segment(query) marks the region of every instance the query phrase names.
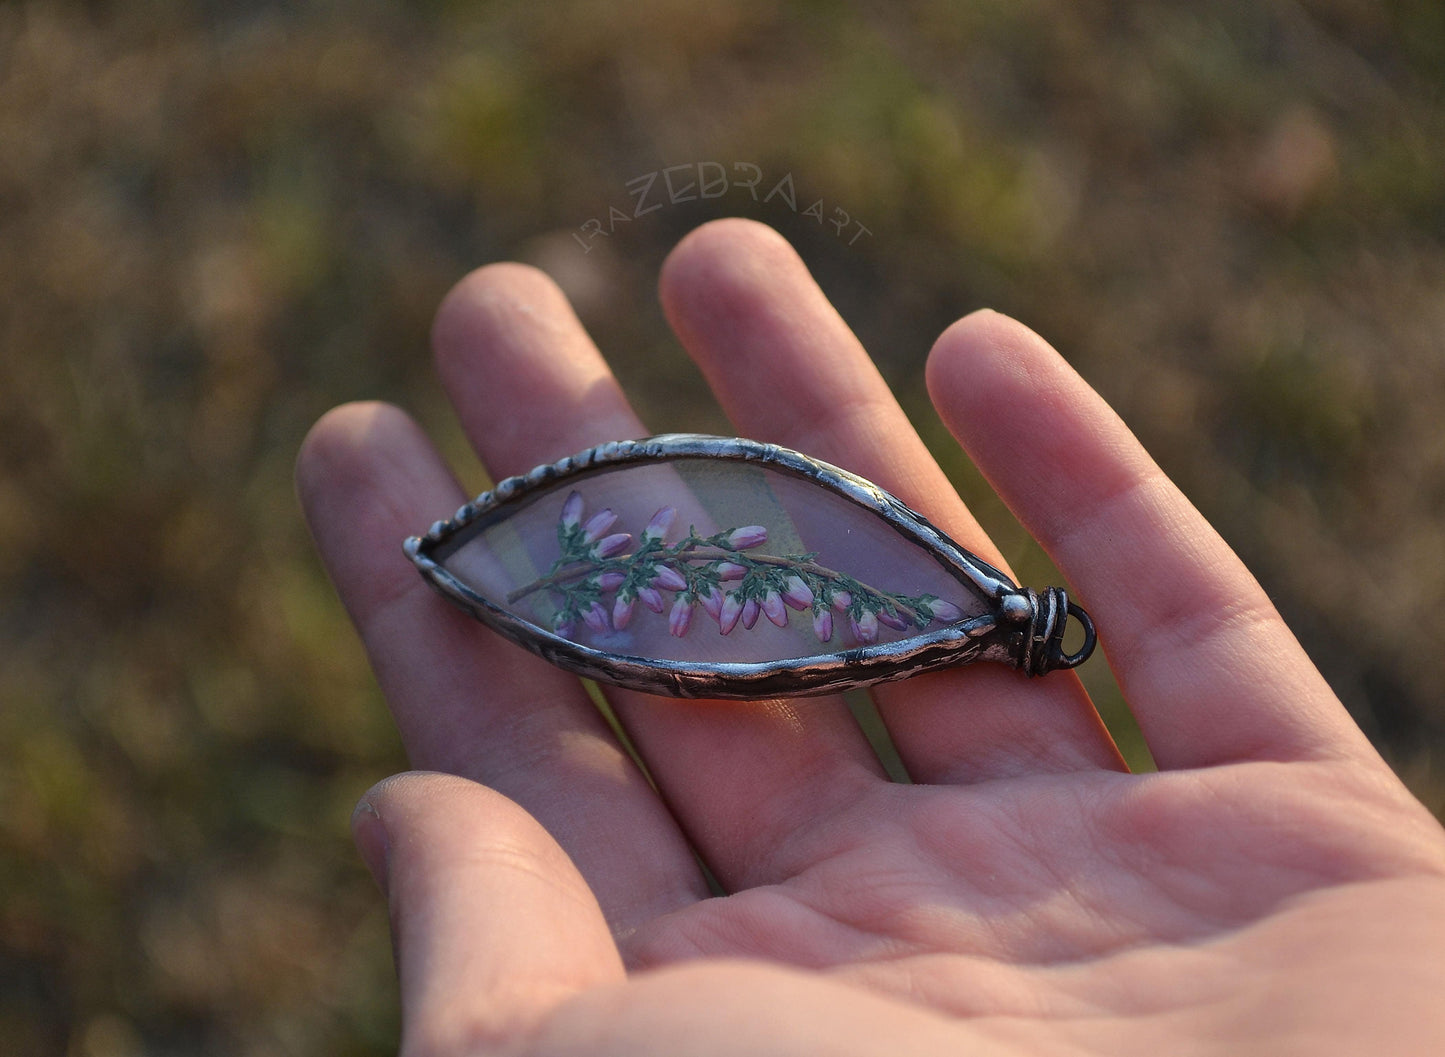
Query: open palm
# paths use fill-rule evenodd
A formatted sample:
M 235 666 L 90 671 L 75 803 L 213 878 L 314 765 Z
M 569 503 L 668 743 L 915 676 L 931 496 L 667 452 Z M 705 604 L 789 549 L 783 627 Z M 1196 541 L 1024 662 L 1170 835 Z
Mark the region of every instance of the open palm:
M 1445 1052 L 1445 835 L 1372 751 L 1236 558 L 1154 466 L 1108 407 L 1037 337 L 1005 317 L 979 312 L 948 329 L 930 357 L 929 388 L 948 426 L 1082 595 L 1162 773 L 1129 776 L 1077 680 L 1061 673 L 1036 681 L 987 665 L 877 687 L 874 698 L 915 785 L 891 784 L 838 698 L 753 702 L 681 702 L 616 691 L 608 695 L 656 784 L 634 767 L 578 682 L 488 632 L 435 597 L 400 556 L 399 539 L 457 507 L 464 497 L 433 448 L 403 413 L 378 404 L 341 407 L 319 422 L 300 456 L 299 487 L 323 557 L 363 637 L 416 767 L 369 792 L 355 817 L 358 844 L 389 897 L 397 939 L 407 1053 L 473 1053 L 1271 1053 Z M 1002 563 L 917 437 L 864 352 L 786 244 L 766 227 L 730 220 L 699 228 L 670 256 L 661 280 L 665 311 L 741 434 L 798 448 L 877 481 L 987 560 Z M 647 434 L 556 287 L 533 269 L 501 264 L 474 273 L 443 304 L 434 333 L 439 368 L 468 435 L 495 477 L 592 445 Z M 711 897 L 699 857 L 729 895 Z

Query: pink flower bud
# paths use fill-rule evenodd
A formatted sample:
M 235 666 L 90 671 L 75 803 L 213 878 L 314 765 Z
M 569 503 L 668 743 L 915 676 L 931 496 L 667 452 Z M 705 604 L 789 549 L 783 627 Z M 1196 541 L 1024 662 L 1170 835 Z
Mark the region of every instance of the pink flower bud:
M 583 499 L 580 493 L 574 490 L 568 496 L 562 507 L 560 523 L 564 528 L 572 528 L 579 525 L 584 506 Z
M 610 592 L 616 590 L 625 581 L 625 575 L 617 571 L 607 571 L 598 575 L 595 579 L 598 588 L 603 592 Z
M 665 605 L 662 596 L 656 589 L 646 586 L 638 588 L 638 597 L 648 608 L 657 613 L 663 612 Z
M 735 594 L 730 593 L 725 596 L 720 609 L 719 618 L 720 633 L 726 635 L 730 633 L 738 622 L 743 606 Z
M 962 611 L 957 605 L 942 599 L 933 599 L 927 603 L 933 621 L 944 623 L 949 623 L 957 621 L 963 617 Z
M 774 624 L 779 627 L 786 627 L 788 622 L 788 615 L 782 599 L 776 592 L 769 590 L 761 601 L 761 608 L 765 616 Z
M 734 528 L 726 538 L 728 545 L 737 550 L 743 550 L 760 545 L 767 541 L 767 531 L 764 526 L 756 525 Z
M 862 644 L 870 644 L 876 642 L 878 635 L 878 620 L 873 611 L 865 609 L 858 618 L 850 618 L 850 627 L 856 640 Z
M 681 591 L 686 589 L 687 583 L 684 577 L 673 568 L 665 566 L 654 566 L 654 575 L 651 582 L 652 586 L 672 591 Z
M 669 615 L 669 632 L 676 637 L 682 638 L 689 629 L 693 612 L 693 603 L 685 596 L 679 595 L 674 602 Z
M 789 576 L 785 582 L 785 590 L 782 595 L 782 601 L 792 608 L 801 611 L 810 607 L 814 599 L 813 593 L 801 577 L 795 574 Z
M 610 508 L 605 508 L 592 516 L 586 523 L 584 527 L 584 538 L 590 542 L 603 536 L 617 520 L 617 514 Z
M 631 535 L 627 533 L 619 533 L 604 537 L 596 542 L 589 552 L 591 557 L 595 559 L 603 559 L 612 557 L 626 550 L 631 542 Z
M 813 630 L 819 641 L 825 643 L 830 641 L 833 633 L 833 619 L 832 612 L 828 609 L 820 609 L 813 616 Z
M 618 630 L 626 629 L 631 620 L 635 605 L 635 600 L 629 598 L 625 600 L 623 595 L 619 594 L 616 598 L 612 613 L 612 624 Z
M 717 565 L 716 572 L 720 581 L 733 581 L 742 579 L 747 574 L 747 567 L 733 562 L 723 561 Z
M 708 594 L 701 599 L 704 609 L 714 620 L 718 620 L 724 601 L 723 592 L 716 586 L 712 586 Z
M 836 590 L 831 595 L 831 603 L 834 608 L 841 613 L 846 613 L 852 602 L 852 598 L 850 592 L 843 590 Z
M 758 602 L 754 599 L 749 598 L 743 605 L 741 616 L 741 622 L 746 629 L 750 629 L 754 627 L 757 621 L 761 611 Z
M 604 632 L 609 629 L 608 615 L 599 603 L 594 601 L 587 611 L 583 612 L 583 620 L 590 629 L 595 632 Z
M 656 512 L 643 530 L 642 537 L 661 541 L 671 526 L 676 516 L 676 509 L 667 505 Z
M 575 624 L 573 620 L 569 619 L 565 613 L 559 611 L 553 619 L 553 629 L 556 634 L 564 638 L 572 638 L 575 631 Z
M 878 622 L 895 630 L 902 631 L 910 629 L 913 625 L 898 611 L 889 611 L 881 608 L 876 615 Z

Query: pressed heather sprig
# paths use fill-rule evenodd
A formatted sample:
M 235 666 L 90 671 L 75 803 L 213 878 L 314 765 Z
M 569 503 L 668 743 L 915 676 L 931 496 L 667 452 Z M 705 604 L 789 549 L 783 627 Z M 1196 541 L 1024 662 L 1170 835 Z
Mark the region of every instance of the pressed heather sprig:
M 686 635 L 691 623 L 693 611 L 693 601 L 684 595 L 678 595 L 674 602 L 669 614 L 669 631 L 673 636 L 681 638 Z
M 655 571 L 651 582 L 652 586 L 671 591 L 684 591 L 688 586 L 685 577 L 675 569 L 664 565 L 653 566 Z
M 756 550 L 769 540 L 766 526 L 748 525 L 702 537 L 693 526 L 678 543 L 665 542 L 676 520 L 676 509 L 667 505 L 656 511 L 636 539 L 626 532 L 612 533 L 619 516 L 607 507 L 584 520 L 585 500 L 575 489 L 564 500 L 557 528 L 560 555 L 545 576 L 507 595 L 509 603 L 545 588 L 560 599 L 551 627 L 561 637 L 571 637 L 580 622 L 596 633 L 626 630 L 635 618 L 637 602 L 656 613 L 668 613 L 668 631 L 679 638 L 689 634 L 694 607 L 701 606 L 726 636 L 739 625 L 753 629 L 761 615 L 780 628 L 789 624 L 789 610 L 811 613 L 812 631 L 821 643 L 832 641 L 836 619 L 845 619 L 854 640 L 862 645 L 877 642 L 881 625 L 899 632 L 962 620 L 963 612 L 957 605 L 933 595 L 910 596 L 882 591 L 841 572 L 817 564 L 816 554 L 767 554 Z M 661 592 L 676 594 L 669 604 Z
M 924 601 L 933 622 L 950 623 L 961 619 L 963 615 L 962 610 L 954 604 L 942 599 L 928 597 Z
M 569 495 L 563 505 L 559 528 L 563 530 L 575 529 L 579 525 L 584 507 L 584 502 L 580 492 L 574 490 Z
M 595 559 L 605 559 L 620 554 L 631 545 L 631 535 L 627 533 L 617 533 L 599 539 L 588 552 L 589 556 Z
M 800 611 L 811 609 L 814 602 L 814 594 L 802 577 L 796 574 L 792 574 L 785 579 L 785 588 L 781 594 L 782 601 L 791 608 Z
M 718 617 L 720 633 L 726 635 L 732 631 L 738 622 L 743 610 L 743 606 L 735 593 L 728 593 L 724 597 Z
M 763 526 L 753 525 L 733 529 L 725 535 L 725 545 L 734 550 L 745 550 L 763 544 L 767 539 L 767 529 Z
M 914 625 L 896 611 L 886 608 L 879 608 L 875 613 L 878 622 L 895 630 L 902 631 L 908 630 Z
M 825 643 L 831 640 L 833 632 L 833 616 L 831 610 L 826 608 L 821 608 L 815 611 L 813 618 L 813 630 L 819 641 Z
M 860 643 L 869 644 L 876 642 L 878 635 L 878 620 L 877 615 L 872 609 L 864 609 L 856 616 L 850 616 L 850 627 L 855 637 Z
M 647 586 L 642 586 L 637 589 L 638 598 L 650 609 L 654 612 L 659 613 L 663 612 L 665 605 L 661 594 L 654 588 Z
M 617 520 L 618 515 L 610 508 L 605 508 L 589 518 L 583 528 L 584 538 L 588 541 L 594 541 L 605 535 Z
M 787 627 L 788 615 L 781 596 L 776 591 L 768 590 L 759 603 L 764 615 L 775 625 L 779 627 Z
M 669 505 L 658 510 L 649 521 L 642 534 L 643 540 L 663 541 L 676 516 L 676 509 Z
M 599 602 L 593 601 L 583 615 L 583 619 L 587 626 L 596 632 L 605 632 L 608 628 L 608 615 Z

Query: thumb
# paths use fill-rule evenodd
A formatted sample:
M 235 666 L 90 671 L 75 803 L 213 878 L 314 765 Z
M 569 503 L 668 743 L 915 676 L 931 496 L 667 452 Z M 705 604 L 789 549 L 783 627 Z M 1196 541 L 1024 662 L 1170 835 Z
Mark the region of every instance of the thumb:
M 468 1053 L 531 1031 L 557 1005 L 583 989 L 623 980 L 624 968 L 597 901 L 567 855 L 529 814 L 499 793 L 454 775 L 414 772 L 387 778 L 364 795 L 353 816 L 353 832 L 359 849 L 388 899 L 401 993 L 404 1051 L 432 1053 Z

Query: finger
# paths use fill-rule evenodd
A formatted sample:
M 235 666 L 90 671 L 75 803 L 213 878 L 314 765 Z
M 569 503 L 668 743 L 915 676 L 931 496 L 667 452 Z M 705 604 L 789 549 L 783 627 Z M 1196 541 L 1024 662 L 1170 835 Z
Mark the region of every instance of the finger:
M 401 540 L 461 505 L 460 489 L 420 429 L 399 410 L 383 404 L 361 404 L 334 409 L 314 427 L 297 460 L 298 491 L 322 558 L 363 640 L 413 765 L 480 779 L 526 806 L 562 842 L 591 881 L 619 932 L 699 898 L 707 891 L 684 840 L 641 774 L 616 743 L 577 682 L 489 632 L 436 596 L 401 554 Z
M 624 979 L 623 965 L 596 900 L 572 862 L 539 823 L 506 798 L 478 784 L 451 775 L 414 773 L 391 777 L 368 792 L 352 818 L 356 841 L 387 897 L 391 916 L 403 1011 L 403 1052 L 445 1054 L 493 1052 L 493 1047 L 529 1034 L 557 1005 L 578 992 Z
M 1006 501 L 1087 600 L 1111 663 L 1158 764 L 1167 768 L 1365 748 L 1362 737 L 1242 563 L 1158 468 L 1111 409 L 1043 340 L 1020 324 L 995 313 L 981 311 L 958 322 L 937 341 L 927 377 L 933 399 L 950 428 Z
M 664 267 L 661 291 L 667 315 L 740 432 L 793 447 L 848 469 L 887 488 L 975 553 L 1000 566 L 1002 560 L 927 451 L 868 356 L 787 243 L 769 228 L 749 221 L 721 221 L 701 227 L 678 246 Z M 967 670 L 939 672 L 875 689 L 874 696 L 902 760 L 915 780 L 931 782 L 970 781 L 1019 773 L 1119 766 L 1117 753 L 1077 681 L 1067 674 L 1032 683 L 1010 670 L 982 664 Z
M 677 817 L 726 887 L 739 887 L 772 877 L 785 833 L 853 798 L 858 781 L 879 781 L 882 773 L 860 733 L 836 699 L 758 702 L 677 701 L 610 689 L 606 693 Z M 555 285 L 535 269 L 508 265 L 484 268 L 462 283 L 444 305 L 434 334 L 438 369 L 469 437 L 494 476 L 517 473 L 596 444 L 646 434 L 608 368 Z

